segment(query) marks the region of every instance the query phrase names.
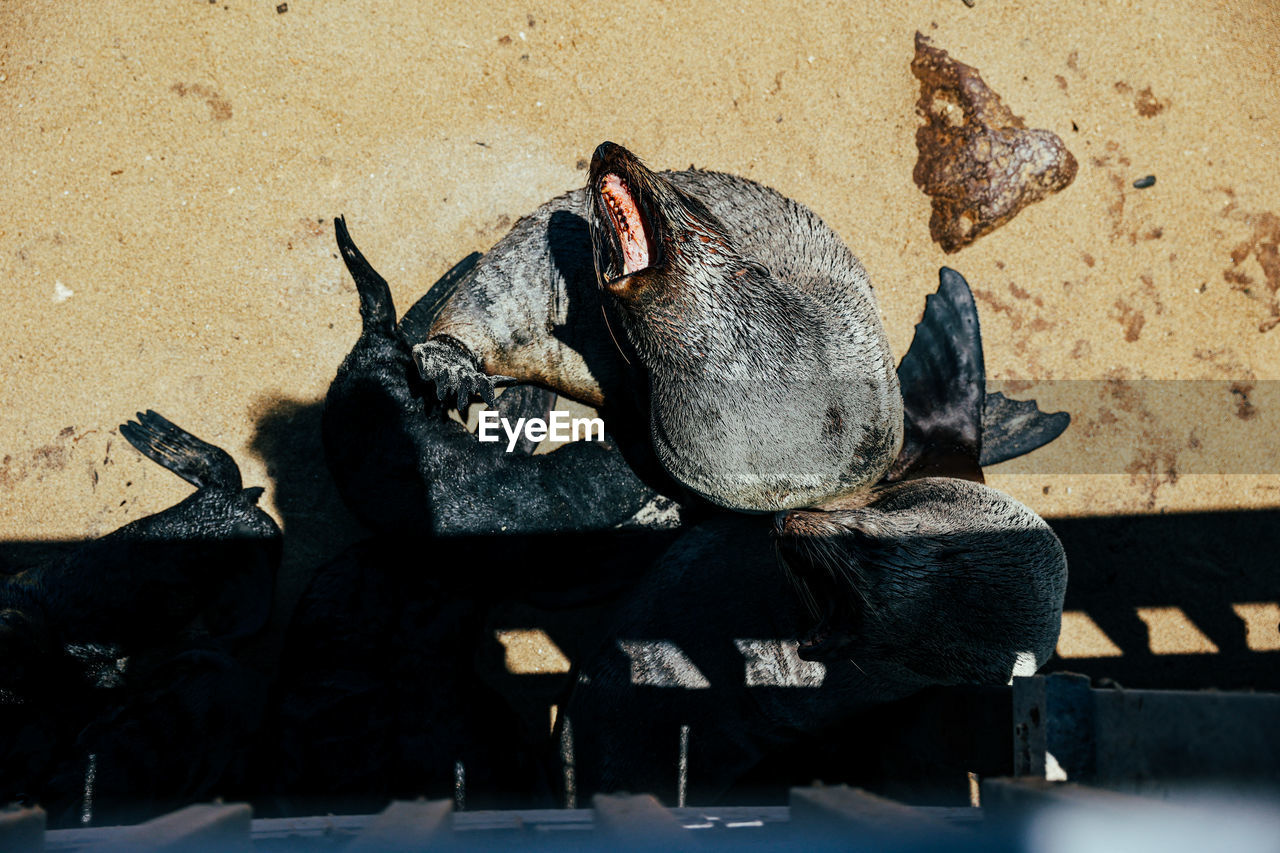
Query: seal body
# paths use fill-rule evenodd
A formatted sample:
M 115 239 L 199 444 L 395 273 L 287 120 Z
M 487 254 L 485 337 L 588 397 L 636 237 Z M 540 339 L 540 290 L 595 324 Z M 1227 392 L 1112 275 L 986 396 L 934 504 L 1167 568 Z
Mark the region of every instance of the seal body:
M 924 478 L 887 486 L 868 507 L 847 514 L 788 511 L 777 526 L 764 517 L 726 514 L 689 529 L 630 591 L 602 636 L 598 651 L 584 659 L 577 686 L 564 710 L 578 794 L 641 789 L 671 796 L 677 772 L 682 725 L 687 730 L 687 789 L 690 802 L 713 802 L 763 759 L 864 711 L 935 685 L 1003 685 L 1015 674 L 1029 674 L 1052 654 L 1058 633 L 1067 564 L 1054 533 L 1032 512 L 988 487 L 970 481 Z M 805 595 L 798 596 L 777 562 L 780 553 Z M 827 615 L 815 633 L 815 609 Z
M 262 488 L 242 488 L 240 472 L 230 456 L 149 410 L 121 428 L 121 434 L 142 453 L 197 486 L 199 490 L 179 504 L 131 523 L 76 550 L 58 561 L 11 575 L 0 591 L 7 612 L 5 626 L 28 638 L 41 637 L 37 645 L 56 655 L 67 644 L 117 645 L 127 655 L 168 640 L 199 615 L 212 636 L 225 639 L 247 636 L 262 628 L 269 616 L 281 545 L 279 527 L 257 504 Z M 7 644 L 18 640 L 12 633 L 0 632 Z
M 880 488 L 864 506 L 827 512 L 799 510 L 778 515 L 776 526 L 781 562 L 796 584 L 802 601 L 819 622 L 801 645 L 801 655 L 813 658 L 890 659 L 939 684 L 1004 683 L 1014 675 L 1032 675 L 1055 651 L 1067 578 L 1066 556 L 1054 532 L 1038 515 L 1014 499 L 980 483 L 953 478 L 921 478 Z
M 892 359 L 865 271 L 837 236 L 810 210 L 751 180 L 698 170 L 654 174 L 624 149 L 607 143 L 596 151 L 588 188 L 555 199 L 516 225 L 464 282 L 414 352 L 424 377 L 443 384 L 441 393 L 484 391 L 484 380 L 465 374 L 468 358 L 478 371 L 541 384 L 577 399 L 644 422 L 656 461 L 675 482 L 711 502 L 735 510 L 764 511 L 811 505 L 879 481 L 897 455 L 902 435 L 902 406 Z
M 508 454 L 497 444 L 482 444 L 437 404 L 414 369 L 407 330 L 425 329 L 446 296 L 470 273 L 451 272 L 397 324 L 389 286 L 357 249 L 341 218 L 335 222 L 338 245 L 361 297 L 362 335 L 341 365 L 326 398 L 322 423 L 326 460 L 345 503 L 366 526 L 390 536 L 525 534 L 609 529 L 643 524 L 646 519 L 665 519 L 667 525 L 678 523 L 679 509 L 639 480 L 608 438 L 603 442 L 574 442 L 547 455 Z M 531 387 L 510 388 L 495 402 L 504 417 L 544 416 L 551 405 L 551 395 Z
M 905 402 L 906 442 L 882 483 L 818 509 L 788 510 L 769 521 L 742 515 L 721 517 L 690 529 L 664 554 L 620 606 L 597 653 L 588 657 L 564 715 L 563 740 L 571 746 L 579 796 L 598 791 L 651 790 L 670 794 L 677 765 L 687 767 L 689 798 L 702 802 L 716 798 L 767 757 L 779 754 L 830 726 L 856 724 L 861 712 L 936 685 L 1003 685 L 1015 674 L 1030 674 L 1054 652 L 1068 571 L 1064 551 L 1050 527 L 1026 506 L 982 484 L 982 460 L 1011 458 L 1050 441 L 1066 427 L 1066 413 L 1044 414 L 1031 400 L 1021 404 L 983 393 L 985 378 L 976 308 L 964 278 L 944 268 L 900 371 Z M 687 742 L 687 755 L 677 756 L 675 744 Z

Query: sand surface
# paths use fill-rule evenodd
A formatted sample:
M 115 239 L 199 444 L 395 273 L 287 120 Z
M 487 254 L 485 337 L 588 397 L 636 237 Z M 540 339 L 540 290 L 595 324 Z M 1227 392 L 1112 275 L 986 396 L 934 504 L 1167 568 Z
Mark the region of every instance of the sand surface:
M 0 541 L 15 542 L 92 537 L 180 500 L 190 488 L 132 451 L 115 429 L 138 409 L 152 408 L 231 453 L 286 527 L 287 553 L 280 608 L 287 609 L 311 565 L 361 533 L 340 507 L 318 456 L 318 401 L 359 330 L 355 293 L 334 250 L 330 219 L 345 213 L 357 243 L 390 281 L 402 309 L 466 252 L 487 249 L 523 213 L 584 181 L 586 157 L 605 138 L 627 145 L 657 168 L 705 167 L 747 175 L 808 204 L 845 238 L 870 271 L 894 350 L 903 353 L 942 263 L 962 271 L 978 295 L 989 375 L 1076 418 L 1070 431 L 1040 456 L 991 470 L 990 480 L 1050 518 L 1280 506 L 1280 463 L 1273 454 L 1280 396 L 1267 380 L 1280 379 L 1280 217 L 1280 6 L 1272 2 L 1012 2 L 943 0 L 864 4 L 498 2 L 485 4 L 338 2 L 235 0 L 108 4 L 8 0 L 0 13 L 0 175 L 0 329 Z M 1058 132 L 1081 165 L 1073 184 L 957 254 L 946 256 L 928 237 L 929 201 L 913 184 L 916 83 L 909 69 L 917 29 L 981 75 L 1029 125 Z M 1204 380 L 1194 404 L 1169 404 L 1169 384 L 1121 380 Z M 1151 173 L 1157 184 L 1139 191 L 1131 182 Z

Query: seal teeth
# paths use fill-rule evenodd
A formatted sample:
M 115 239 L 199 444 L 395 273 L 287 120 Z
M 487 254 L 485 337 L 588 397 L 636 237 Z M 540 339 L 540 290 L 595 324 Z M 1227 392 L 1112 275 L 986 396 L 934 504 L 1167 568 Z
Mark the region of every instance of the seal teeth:
M 623 201 L 613 189 L 607 187 L 603 192 L 603 196 L 617 226 L 619 231 L 628 236 L 632 236 L 632 224 L 624 208 Z
M 647 268 L 650 262 L 650 255 L 645 226 L 640 211 L 626 182 L 618 174 L 605 175 L 599 186 L 599 194 L 608 212 L 620 245 L 622 256 L 623 275 Z

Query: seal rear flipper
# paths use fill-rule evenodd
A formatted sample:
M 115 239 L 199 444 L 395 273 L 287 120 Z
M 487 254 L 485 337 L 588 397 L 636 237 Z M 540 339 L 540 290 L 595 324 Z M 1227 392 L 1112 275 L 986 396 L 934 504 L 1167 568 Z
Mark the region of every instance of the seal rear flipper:
M 406 312 L 400 321 L 400 330 L 407 340 L 416 342 L 426 340 L 432 325 L 440 314 L 446 302 L 458 290 L 460 283 L 474 268 L 483 255 L 478 252 L 472 252 L 452 267 Z
M 983 482 L 980 465 L 985 387 L 985 369 L 977 310 L 968 284 L 958 272 L 943 266 L 937 292 L 927 297 L 925 310 L 910 347 L 898 368 L 904 406 L 904 445 L 885 479 L 889 482 L 927 476 L 949 476 Z
M 136 415 L 137 422 L 130 421 L 120 426 L 120 434 L 139 452 L 199 488 L 214 488 L 238 492 L 242 487 L 241 473 L 232 457 L 222 449 L 201 440 L 151 410 Z
M 993 465 L 1028 453 L 1051 442 L 1064 432 L 1070 423 L 1070 415 L 1066 412 L 1047 413 L 1040 410 L 1035 400 L 1013 400 L 998 392 L 987 394 L 982 419 L 982 449 L 980 461 L 981 466 Z
M 355 283 L 360 299 L 360 311 L 365 331 L 375 331 L 388 335 L 394 331 L 396 324 L 395 307 L 389 287 L 385 279 L 375 271 L 353 242 L 346 227 L 344 217 L 339 216 L 334 221 L 336 241 L 344 262 Z

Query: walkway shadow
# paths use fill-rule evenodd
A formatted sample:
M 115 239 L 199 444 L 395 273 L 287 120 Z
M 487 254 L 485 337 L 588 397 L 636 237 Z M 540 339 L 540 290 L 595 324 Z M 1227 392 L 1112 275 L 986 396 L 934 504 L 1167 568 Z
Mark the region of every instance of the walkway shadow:
M 1051 660 L 1046 670 L 1081 672 L 1094 678 L 1109 678 L 1132 688 L 1200 688 L 1280 690 L 1280 633 L 1274 608 L 1280 601 L 1280 572 L 1275 571 L 1280 547 L 1280 511 L 1266 510 L 1062 519 L 1051 522 L 1067 550 L 1070 574 L 1064 610 L 1083 612 L 1120 651 L 1118 656 Z M 1173 638 L 1153 637 L 1138 609 L 1177 608 L 1183 615 L 1170 627 Z M 1207 650 L 1200 653 L 1162 653 L 1169 642 L 1189 648 L 1198 645 Z M 1233 605 L 1253 605 L 1254 623 L 1251 627 Z

